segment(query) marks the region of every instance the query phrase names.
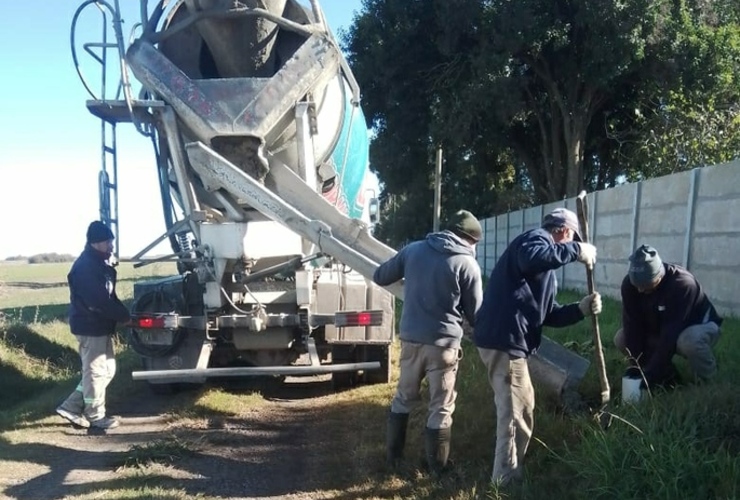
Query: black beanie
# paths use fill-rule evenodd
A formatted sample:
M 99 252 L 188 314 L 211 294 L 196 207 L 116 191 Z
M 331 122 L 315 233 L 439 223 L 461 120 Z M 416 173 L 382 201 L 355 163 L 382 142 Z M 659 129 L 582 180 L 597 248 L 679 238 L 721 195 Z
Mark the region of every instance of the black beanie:
M 664 269 L 661 259 L 656 249 L 648 245 L 641 245 L 630 258 L 629 275 L 630 282 L 636 287 L 645 286 L 649 285 L 663 275 Z
M 91 244 L 115 239 L 112 232 L 103 222 L 99 221 L 93 221 L 89 226 L 87 232 L 87 243 Z
M 470 212 L 466 210 L 460 210 L 453 215 L 449 220 L 447 225 L 447 229 L 461 236 L 467 237 L 477 243 L 482 237 L 482 228 L 476 217 Z

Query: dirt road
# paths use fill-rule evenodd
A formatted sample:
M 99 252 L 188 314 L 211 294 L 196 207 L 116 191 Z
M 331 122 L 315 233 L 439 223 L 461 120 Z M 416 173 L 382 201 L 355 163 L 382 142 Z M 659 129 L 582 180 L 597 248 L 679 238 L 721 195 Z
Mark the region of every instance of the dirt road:
M 378 462 L 382 457 L 382 407 L 358 402 L 334 393 L 328 378 L 290 379 L 282 386 L 266 394 L 265 401 L 255 408 L 246 408 L 234 415 L 201 416 L 197 414 L 175 417 L 170 414 L 172 399 L 152 396 L 147 389 L 122 403 L 109 405 L 109 412 L 121 416 L 123 425 L 103 436 L 93 436 L 82 430 L 75 430 L 57 416 L 46 418 L 27 427 L 4 433 L 0 445 L 0 494 L 3 498 L 26 499 L 54 499 L 146 485 L 183 493 L 187 498 L 201 496 L 225 499 L 285 499 L 356 498 L 341 493 L 353 489 L 353 470 L 358 466 L 353 448 L 369 441 L 377 448 Z M 143 468 L 121 467 L 126 460 L 152 454 L 155 449 L 167 454 L 170 445 L 186 456 L 178 456 L 168 465 L 155 464 Z M 381 420 L 374 429 L 363 424 L 364 419 L 375 414 Z M 362 415 L 357 422 L 362 428 L 354 426 L 352 415 Z M 169 494 L 161 498 L 176 498 Z

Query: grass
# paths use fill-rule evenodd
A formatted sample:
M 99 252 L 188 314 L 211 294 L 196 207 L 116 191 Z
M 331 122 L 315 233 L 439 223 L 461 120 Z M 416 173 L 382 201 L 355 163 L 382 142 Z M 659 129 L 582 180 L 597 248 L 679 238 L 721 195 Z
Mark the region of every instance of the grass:
M 59 317 L 63 318 L 66 314 L 66 307 L 69 302 L 69 291 L 67 286 L 66 277 L 72 263 L 19 264 L 15 263 L 0 263 L 0 311 L 28 323 L 34 314 L 40 314 L 40 319 Z M 131 297 L 133 293 L 133 284 L 136 280 L 148 277 L 165 276 L 177 273 L 175 263 L 156 263 L 135 269 L 132 263 L 124 262 L 117 266 L 118 278 L 117 292 L 120 297 Z
M 136 468 L 143 469 L 155 464 L 171 464 L 188 456 L 192 455 L 197 448 L 191 443 L 178 438 L 177 436 L 166 436 L 165 438 L 156 440 L 143 445 L 132 445 L 123 458 L 120 466 L 127 468 Z
M 474 499 L 542 499 L 728 499 L 740 497 L 740 388 L 740 320 L 727 318 L 716 351 L 721 369 L 715 382 L 704 385 L 685 384 L 670 392 L 656 392 L 636 405 L 620 402 L 620 382 L 625 363 L 611 341 L 619 325 L 619 303 L 607 299 L 599 322 L 613 398 L 607 409 L 615 415 L 610 428 L 604 432 L 589 410 L 579 414 L 565 414 L 557 403 L 537 389 L 534 436 L 526 457 L 524 482 L 501 491 L 489 484 L 495 435 L 493 396 L 475 347 L 466 341 L 459 376 L 452 448 L 455 472 L 436 482 L 421 469 L 425 413 L 423 403 L 411 415 L 406 449 L 407 465 L 393 474 L 383 468 L 385 415 L 396 384 L 361 386 L 322 398 L 320 435 L 316 438 L 317 451 L 331 445 L 333 452 L 321 454 L 321 470 L 316 483 L 321 498 Z M 12 448 L 15 431 L 35 427 L 52 413 L 55 404 L 77 383 L 78 367 L 75 343 L 64 320 L 64 301 L 56 304 L 37 288 L 26 302 L 0 297 L 0 307 L 6 315 L 0 326 L 0 432 L 0 456 Z M 156 471 L 186 458 L 200 443 L 165 435 L 145 445 L 134 445 L 121 458 L 120 480 L 74 498 L 194 498 L 193 494 L 170 484 Z M 228 387 L 209 387 L 191 394 L 171 396 L 167 401 L 174 421 L 193 421 L 215 415 L 225 418 L 242 418 L 253 409 L 270 404 L 269 397 L 257 391 L 233 390 Z M 590 358 L 593 351 L 590 322 L 584 321 L 568 329 L 546 329 L 546 335 Z M 138 387 L 125 374 L 138 368 L 138 357 L 120 345 L 119 372 L 110 390 L 111 398 L 122 400 L 134 394 Z M 580 388 L 585 401 L 597 401 L 600 393 L 599 380 L 592 365 Z M 52 283 L 62 280 L 50 271 L 26 270 L 16 268 L 14 282 L 34 280 L 23 272 L 33 272 Z M 562 303 L 578 300 L 579 295 L 565 291 L 558 296 Z M 689 380 L 688 367 L 683 359 L 675 358 L 680 372 Z M 130 279 L 134 269 L 120 268 L 122 280 Z M 228 440 L 227 433 L 218 438 Z

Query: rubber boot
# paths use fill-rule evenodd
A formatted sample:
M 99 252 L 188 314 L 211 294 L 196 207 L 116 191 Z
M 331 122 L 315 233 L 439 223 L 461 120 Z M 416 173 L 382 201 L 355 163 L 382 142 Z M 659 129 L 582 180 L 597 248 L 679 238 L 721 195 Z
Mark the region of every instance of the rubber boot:
M 431 473 L 436 476 L 438 476 L 443 473 L 447 466 L 450 449 L 451 433 L 451 428 L 439 429 L 431 429 L 427 427 L 425 433 L 425 446 L 427 462 Z
M 409 415 L 408 413 L 399 413 L 389 412 L 387 426 L 387 463 L 389 467 L 396 468 L 399 464 L 402 458 L 406 437 L 406 433 Z

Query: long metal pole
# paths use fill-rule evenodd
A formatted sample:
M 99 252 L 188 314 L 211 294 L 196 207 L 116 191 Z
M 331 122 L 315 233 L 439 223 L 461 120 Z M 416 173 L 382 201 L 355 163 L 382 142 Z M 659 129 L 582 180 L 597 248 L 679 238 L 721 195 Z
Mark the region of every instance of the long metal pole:
M 441 201 L 441 187 L 442 165 L 442 148 L 438 146 L 436 157 L 435 180 L 434 210 L 433 225 L 433 231 L 435 232 L 439 231 L 440 225 Z

